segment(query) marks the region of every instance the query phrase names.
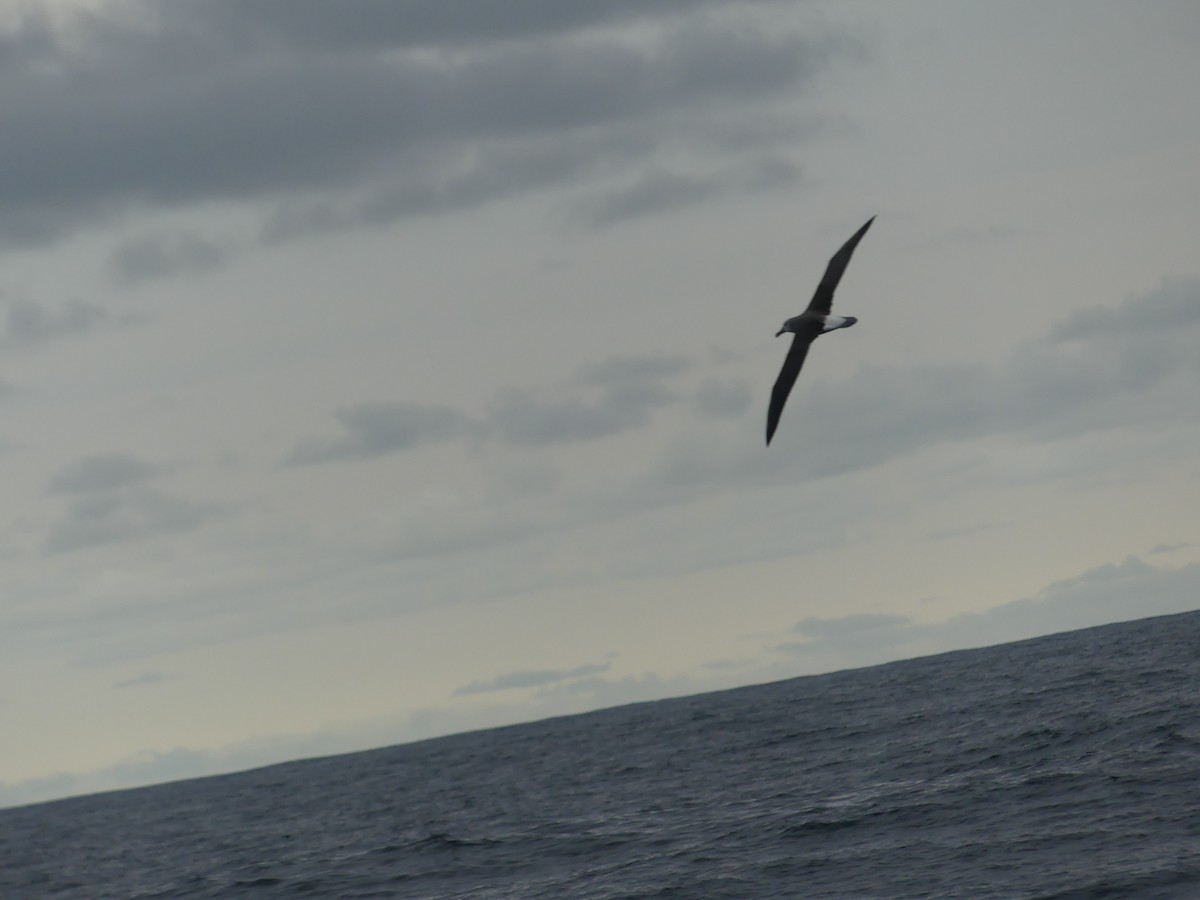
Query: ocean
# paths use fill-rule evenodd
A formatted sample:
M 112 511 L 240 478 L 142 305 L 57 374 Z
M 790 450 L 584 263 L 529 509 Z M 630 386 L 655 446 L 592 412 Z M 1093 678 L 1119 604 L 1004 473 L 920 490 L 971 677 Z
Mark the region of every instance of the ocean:
M 716 693 L 648 703 L 233 774 L 0 810 L 0 896 L 4 898 L 515 898 L 1194 898 L 1200 895 L 1200 613 L 1186 613 Z

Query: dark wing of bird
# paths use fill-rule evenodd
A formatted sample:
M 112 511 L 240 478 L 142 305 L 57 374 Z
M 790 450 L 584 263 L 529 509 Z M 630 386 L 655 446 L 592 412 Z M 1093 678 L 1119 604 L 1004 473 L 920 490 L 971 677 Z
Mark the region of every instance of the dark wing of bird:
M 786 401 L 800 371 L 811 344 L 820 333 L 821 326 L 819 322 L 814 322 L 795 333 L 793 341 L 772 391 L 767 418 L 766 443 L 769 444 L 778 425 Z
M 846 268 L 857 245 L 876 218 L 872 216 L 831 258 L 821 281 L 807 309 L 810 312 L 817 312 L 828 315 L 831 310 L 834 291 Z

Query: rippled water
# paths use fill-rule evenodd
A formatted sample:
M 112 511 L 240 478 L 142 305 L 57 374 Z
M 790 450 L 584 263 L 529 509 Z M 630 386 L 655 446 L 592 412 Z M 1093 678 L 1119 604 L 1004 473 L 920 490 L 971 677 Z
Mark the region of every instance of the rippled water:
M 612 710 L 224 776 L 0 811 L 0 897 L 442 897 L 446 898 L 1087 897 L 1200 897 L 1200 613 L 1188 613 L 870 668 Z

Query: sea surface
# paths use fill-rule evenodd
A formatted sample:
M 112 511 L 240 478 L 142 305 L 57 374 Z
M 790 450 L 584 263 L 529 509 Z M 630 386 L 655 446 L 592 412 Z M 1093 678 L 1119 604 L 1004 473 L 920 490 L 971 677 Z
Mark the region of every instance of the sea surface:
M 586 898 L 1200 898 L 1200 612 L 1054 635 L 1023 642 L 466 734 L 378 750 L 0 811 L 0 898 L 233 898 L 237 897 Z

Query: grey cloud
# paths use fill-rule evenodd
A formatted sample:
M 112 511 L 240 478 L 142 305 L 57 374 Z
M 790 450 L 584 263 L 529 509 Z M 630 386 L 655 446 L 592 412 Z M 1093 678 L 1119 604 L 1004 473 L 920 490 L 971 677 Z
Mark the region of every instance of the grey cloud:
M 577 382 L 583 384 L 608 386 L 661 379 L 684 372 L 690 365 L 683 357 L 644 357 L 611 357 L 600 362 L 583 366 L 576 377 Z
M 802 640 L 788 640 L 775 645 L 774 650 L 808 659 L 823 658 L 822 667 L 843 668 L 904 655 L 899 649 L 912 641 L 912 623 L 907 617 L 881 614 L 852 614 L 842 617 L 829 619 L 809 617 L 793 626 L 792 632 L 801 636 Z
M 927 249 L 941 248 L 958 244 L 975 244 L 1008 240 L 1024 235 L 1024 229 L 1007 225 L 994 224 L 985 226 L 977 226 L 963 225 L 936 235 L 922 245 Z
M 720 659 L 703 662 L 701 666 L 705 669 L 717 671 L 740 669 L 744 668 L 751 664 L 753 660 L 746 658 L 740 659 Z
M 802 172 L 800 165 L 791 160 L 777 157 L 772 157 L 758 160 L 751 164 L 743 166 L 729 174 L 725 183 L 726 189 L 738 189 L 751 193 L 778 189 L 791 186 L 800 180 Z
M 812 639 L 781 643 L 774 649 L 824 665 L 836 660 L 848 667 L 966 647 L 992 645 L 1115 622 L 1194 610 L 1200 586 L 1200 563 L 1179 568 L 1153 567 L 1134 555 L 1119 563 L 1099 566 L 1072 578 L 1051 584 L 1033 597 L 1016 600 L 981 612 L 959 615 L 933 624 L 918 624 L 902 617 L 862 615 L 829 620 L 808 619 L 795 627 Z
M 1007 521 L 982 522 L 940 529 L 927 533 L 926 538 L 933 541 L 944 541 L 999 529 L 1012 527 L 1014 523 L 1011 520 Z
M 528 391 L 511 389 L 501 393 L 491 405 L 488 420 L 493 432 L 506 442 L 519 445 L 537 446 L 593 440 L 620 433 L 646 424 L 649 410 L 663 401 L 647 395 L 630 397 L 627 403 L 615 393 L 607 392 L 596 400 L 564 399 L 543 399 Z
M 724 365 L 733 362 L 737 362 L 744 361 L 747 357 L 744 350 L 734 350 L 730 348 L 714 344 L 709 344 L 707 348 L 706 356 L 709 362 L 715 365 Z
M 111 453 L 86 457 L 61 469 L 50 478 L 47 490 L 52 493 L 88 493 L 109 490 L 149 480 L 161 473 L 160 467 L 127 454 Z
M 1200 325 L 1200 290 L 1195 279 L 1168 279 L 1159 289 L 1149 294 L 1129 298 L 1117 308 L 1092 308 L 1079 311 L 1055 325 L 1050 338 L 1057 341 L 1083 340 L 1104 337 L 1126 337 L 1142 332 L 1157 332 Z
M 195 502 L 166 494 L 144 485 L 131 485 L 119 490 L 85 494 L 71 501 L 64 517 L 52 527 L 42 547 L 47 554 L 60 554 L 100 545 L 146 539 L 189 532 L 226 513 L 224 508 L 216 504 Z
M 1161 543 L 1151 549 L 1149 553 L 1157 555 L 1169 553 L 1192 546 L 1189 542 L 1176 542 L 1171 544 Z
M 582 367 L 565 391 L 550 395 L 519 388 L 502 389 L 493 397 L 485 417 L 480 421 L 451 408 L 410 403 L 377 403 L 344 408 L 334 413 L 346 433 L 337 438 L 310 438 L 301 442 L 280 464 L 291 466 L 370 458 L 406 451 L 423 443 L 483 436 L 518 446 L 541 446 L 599 439 L 645 425 L 652 410 L 675 401 L 675 396 L 662 382 L 670 376 L 687 368 L 688 363 L 680 358 L 613 358 Z
M 456 696 L 500 691 L 518 688 L 541 687 L 573 679 L 597 675 L 608 671 L 611 667 L 611 661 L 601 664 L 590 664 L 564 670 L 551 669 L 543 670 L 526 670 L 507 673 L 485 682 L 473 682 L 455 691 Z
M 1079 313 L 1041 338 L 1023 344 L 999 365 L 927 363 L 908 366 L 866 366 L 838 384 L 814 378 L 794 390 L 782 429 L 803 429 L 803 423 L 821 423 L 792 440 L 801 442 L 804 453 L 763 455 L 748 439 L 732 450 L 713 442 L 706 448 L 678 445 L 648 474 L 638 493 L 653 485 L 665 491 L 694 490 L 697 483 L 770 482 L 785 476 L 799 479 L 829 477 L 875 466 L 929 446 L 1003 434 L 1015 434 L 1031 441 L 1057 440 L 1105 430 L 1191 426 L 1200 414 L 1200 318 L 1187 311 L 1200 308 L 1200 280 L 1169 283 L 1114 310 Z M 1116 321 L 1138 321 L 1137 328 L 1113 327 Z
M 743 381 L 720 381 L 713 379 L 707 379 L 700 385 L 695 394 L 695 405 L 698 412 L 707 418 L 732 418 L 742 415 L 750 406 L 754 398 L 749 385 Z
M 115 686 L 118 688 L 125 688 L 141 686 L 159 683 L 166 679 L 164 675 L 161 671 L 149 671 L 128 679 L 118 681 Z
M 684 147 L 701 148 L 744 161 L 728 170 L 731 174 L 740 172 L 743 179 L 763 181 L 778 177 L 787 183 L 793 183 L 799 173 L 798 165 L 780 156 L 770 155 L 771 152 L 782 152 L 802 141 L 849 129 L 841 119 L 817 113 L 802 116 L 776 114 L 764 109 L 741 110 L 731 109 L 705 111 L 703 115 L 675 117 L 672 123 L 673 133 Z
M 372 746 L 390 746 L 434 737 L 575 713 L 600 707 L 690 694 L 727 685 L 723 683 L 701 683 L 678 675 L 667 679 L 648 674 L 611 681 L 587 676 L 558 685 L 543 686 L 532 699 L 507 700 L 502 704 L 471 704 L 467 709 L 425 708 L 403 716 L 388 717 L 354 725 L 306 733 L 273 735 L 222 748 L 199 750 L 180 748 L 165 752 L 144 751 L 100 770 L 82 773 L 65 773 L 14 783 L 0 782 L 0 807 L 188 778 L 253 769 L 288 760 L 329 756 Z M 579 689 L 560 692 L 559 687 Z
M 0 782 L 0 807 L 44 801 L 48 799 L 85 794 L 217 773 L 231 770 L 233 766 L 219 767 L 219 755 L 181 748 L 177 748 L 164 753 L 145 752 L 131 759 L 124 760 L 101 771 L 83 774 L 65 772 L 13 784 Z
M 299 193 L 281 200 L 267 217 L 261 233 L 262 240 L 273 243 L 303 235 L 363 226 L 383 225 L 404 217 L 453 212 L 518 194 L 596 178 L 627 167 L 654 151 L 658 140 L 643 128 L 617 125 L 601 129 L 585 129 L 581 132 L 538 134 L 532 138 L 513 136 L 457 148 L 449 145 L 409 153 L 404 165 L 359 188 L 350 186 L 338 191 L 314 191 Z
M 20 300 L 10 303 L 5 317 L 3 334 L 0 338 L 1 345 L 17 348 L 28 348 L 61 338 L 84 335 L 110 325 L 120 326 L 134 324 L 141 319 L 133 316 L 116 316 L 98 306 L 79 300 L 68 301 L 56 309 L 34 301 Z
M 543 398 L 529 391 L 512 389 L 499 393 L 491 405 L 488 418 L 489 428 L 503 440 L 512 444 L 537 446 L 598 439 L 636 428 L 646 423 L 652 410 L 673 403 L 677 396 L 663 384 L 667 378 L 686 369 L 689 363 L 680 358 L 635 357 L 631 358 L 613 358 L 582 368 L 575 381 L 594 393 L 593 397 Z
M 68 796 L 78 792 L 78 787 L 82 779 L 73 774 L 57 773 L 53 775 L 12 784 L 0 780 L 0 807 L 13 806 L 37 802 L 47 799 Z
M 283 222 L 308 228 L 374 224 L 402 216 L 467 206 L 510 194 L 608 174 L 653 171 L 654 157 L 613 157 L 609 130 L 639 130 L 656 151 L 674 141 L 693 152 L 681 123 L 716 119 L 732 101 L 742 110 L 741 134 L 770 144 L 785 139 L 785 129 L 753 129 L 756 112 L 772 123 L 780 117 L 764 105 L 811 81 L 818 71 L 858 50 L 847 39 L 764 32 L 705 12 L 719 8 L 745 10 L 747 3 L 504 3 L 449 3 L 359 4 L 335 10 L 310 2 L 182 4 L 148 0 L 75 16 L 67 31 L 57 32 L 34 13 L 3 38 L 0 116 L 5 123 L 7 176 L 0 188 L 0 241 L 42 242 L 140 206 L 171 208 L 212 201 L 284 205 Z M 206 259 L 211 247 L 162 248 L 129 248 L 114 264 L 135 273 Z M 712 142 L 703 149 L 719 170 L 733 169 L 765 146 Z M 591 27 L 636 20 L 648 23 L 635 38 Z M 547 151 L 558 157 L 556 165 L 541 166 Z
M 830 618 L 809 617 L 794 625 L 792 630 L 812 638 L 835 639 L 851 636 L 856 637 L 877 632 L 907 626 L 910 621 L 907 617 L 882 614 L 852 614 L 843 617 L 828 619 Z
M 659 212 L 669 211 L 697 204 L 714 196 L 720 189 L 715 177 L 677 174 L 663 171 L 644 172 L 635 182 L 625 187 L 611 190 L 578 204 L 576 216 L 593 227 L 601 227 Z
M 488 516 L 471 518 L 466 524 L 453 518 L 430 515 L 406 530 L 395 543 L 375 557 L 375 561 L 392 562 L 403 559 L 428 559 L 439 556 L 448 556 L 464 552 L 477 551 L 481 553 L 501 545 L 510 545 L 545 528 L 545 523 L 528 521 L 522 518 Z
M 325 439 L 311 438 L 303 442 L 281 463 L 286 466 L 303 465 L 353 459 L 368 459 L 406 450 L 426 442 L 444 441 L 468 433 L 472 427 L 471 419 L 448 407 L 410 403 L 374 403 L 345 408 L 334 413 L 346 433 L 342 437 Z
M 1130 555 L 1119 564 L 1108 563 L 1090 569 L 1077 576 L 1054 582 L 1040 592 L 1043 596 L 1071 594 L 1083 588 L 1099 585 L 1108 585 L 1115 582 L 1126 581 L 1158 573 L 1162 571 L 1146 563 L 1135 555 Z M 1021 604 L 1026 601 L 1016 601 Z
M 230 244 L 182 231 L 142 238 L 125 244 L 112 253 L 109 264 L 110 272 L 116 281 L 128 284 L 135 284 L 175 275 L 200 273 L 215 268 L 236 251 Z
M 604 678 L 593 676 L 544 686 L 538 690 L 538 699 L 544 703 L 557 705 L 565 701 L 577 709 L 581 703 L 586 708 L 600 708 L 658 699 L 670 696 L 684 696 L 727 684 L 701 681 L 684 676 L 661 677 L 652 672 L 615 678 Z
M 1076 577 L 1051 584 L 1033 597 L 995 607 L 983 613 L 957 616 L 934 628 L 936 636 L 949 646 L 992 644 L 1094 625 L 1195 609 L 1200 583 L 1200 564 L 1176 568 L 1151 566 L 1132 554 L 1120 563 L 1103 565 L 1089 570 Z
M 378 746 L 587 709 L 688 694 L 730 686 L 728 681 L 700 681 L 679 676 L 667 678 L 647 674 L 604 679 L 593 673 L 540 684 L 533 703 L 490 706 L 478 712 L 424 710 L 400 720 L 381 722 L 346 731 L 280 736 L 218 751 L 175 750 L 168 753 L 144 753 L 104 770 L 81 775 L 64 774 L 18 783 L 0 783 L 0 806 L 186 777 L 242 770 L 282 760 L 344 752 L 360 746 Z M 1150 567 L 1133 557 L 1121 563 L 1097 568 L 1044 590 L 1033 598 L 996 607 L 981 614 L 957 617 L 931 625 L 901 624 L 874 629 L 891 644 L 849 649 L 844 642 L 837 650 L 829 640 L 794 641 L 785 648 L 789 665 L 762 670 L 762 680 L 795 676 L 797 659 L 809 670 L 873 664 L 899 658 L 971 646 L 990 645 L 1046 633 L 1193 609 L 1200 594 L 1200 563 L 1178 569 Z M 838 619 L 824 619 L 828 630 L 838 631 Z M 716 661 L 707 668 L 718 669 L 736 661 Z M 910 642 L 902 644 L 894 639 L 902 635 Z M 848 632 L 855 631 L 850 617 Z
M 718 0 L 658 0 L 652 7 L 640 0 L 591 0 L 587 3 L 563 3 L 558 0 L 508 0 L 502 5 L 483 0 L 408 0 L 400 5 L 388 0 L 358 0 L 350 7 L 332 6 L 322 0 L 258 0 L 250 5 L 238 0 L 213 0 L 196 6 L 164 4 L 163 11 L 178 18 L 180 23 L 216 35 L 244 34 L 256 40 L 329 50 L 350 47 L 387 47 L 406 48 L 433 45 L 457 46 L 541 36 L 699 11 L 705 7 L 724 5 Z
M 505 468 L 501 475 L 501 482 L 510 496 L 525 497 L 546 496 L 562 483 L 562 472 L 557 468 L 542 461 L 520 460 Z
M 577 201 L 572 211 L 574 220 L 595 228 L 604 227 L 635 219 L 697 205 L 715 197 L 740 192 L 752 193 L 791 185 L 799 179 L 799 166 L 787 160 L 773 159 L 731 171 L 721 170 L 698 174 L 687 174 L 655 169 L 643 172 L 627 185 L 596 192 L 590 197 Z

